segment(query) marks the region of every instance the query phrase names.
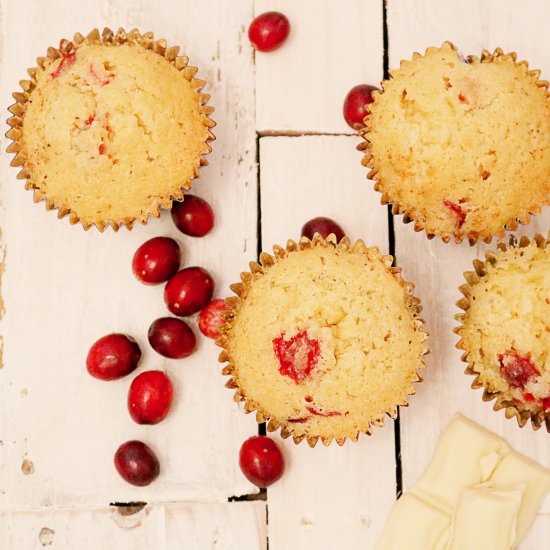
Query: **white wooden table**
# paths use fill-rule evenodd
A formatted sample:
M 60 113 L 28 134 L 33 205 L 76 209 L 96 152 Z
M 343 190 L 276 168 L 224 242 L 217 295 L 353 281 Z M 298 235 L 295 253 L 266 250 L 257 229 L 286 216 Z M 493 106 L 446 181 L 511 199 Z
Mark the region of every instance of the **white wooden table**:
M 399 420 L 352 445 L 314 448 L 281 441 L 289 465 L 284 478 L 257 499 L 230 499 L 257 492 L 240 473 L 236 459 L 241 442 L 258 430 L 253 417 L 242 414 L 223 385 L 214 344 L 202 338 L 197 354 L 181 362 L 170 362 L 151 352 L 144 339 L 149 323 L 165 312 L 161 288 L 144 287 L 133 279 L 130 268 L 131 257 L 138 244 L 155 235 L 170 235 L 182 242 L 185 263 L 202 265 L 214 274 L 220 298 L 260 249 L 298 237 L 301 225 L 312 216 L 327 215 L 339 221 L 350 236 L 390 251 L 388 215 L 361 168 L 356 142 L 340 113 L 346 91 L 358 82 L 378 83 L 383 76 L 385 50 L 392 68 L 415 51 L 450 39 L 465 53 L 479 53 L 482 48 L 514 50 L 550 78 L 550 51 L 546 37 L 550 11 L 549 0 L 444 0 L 388 0 L 386 10 L 381 0 L 86 0 L 2 0 L 0 11 L 0 103 L 6 108 L 26 68 L 61 38 L 99 26 L 139 28 L 182 46 L 207 82 L 218 124 L 210 166 L 203 170 L 195 192 L 211 200 L 217 215 L 217 230 L 202 240 L 179 235 L 167 214 L 143 227 L 102 234 L 73 227 L 36 205 L 15 176 L 2 142 L 0 213 L 4 270 L 1 274 L 0 467 L 0 548 L 22 550 L 46 547 L 56 549 L 262 549 L 283 550 L 372 548 L 399 489 L 410 486 L 427 465 L 439 434 L 453 413 L 459 410 L 505 437 L 514 447 L 550 467 L 549 434 L 520 428 L 481 402 L 481 394 L 470 389 L 452 332 L 461 275 L 483 249 L 431 241 L 394 219 L 395 253 L 407 279 L 415 281 L 432 339 L 425 380 Z M 168 419 L 158 426 L 137 426 L 126 413 L 127 379 L 105 384 L 86 375 L 83 362 L 90 343 L 111 330 L 135 334 L 145 352 L 141 369 L 165 367 L 176 381 L 177 405 Z M 162 464 L 162 477 L 146 489 L 128 486 L 115 473 L 111 456 L 120 442 L 133 438 L 145 439 L 156 449 Z M 286 45 L 272 54 L 253 54 L 245 32 L 254 14 L 270 9 L 284 11 L 293 27 Z M 547 499 L 523 550 L 540 550 L 550 545 L 550 503 Z M 141 512 L 125 517 L 109 506 L 109 502 L 149 502 Z M 523 230 L 529 235 L 550 229 L 549 209 Z

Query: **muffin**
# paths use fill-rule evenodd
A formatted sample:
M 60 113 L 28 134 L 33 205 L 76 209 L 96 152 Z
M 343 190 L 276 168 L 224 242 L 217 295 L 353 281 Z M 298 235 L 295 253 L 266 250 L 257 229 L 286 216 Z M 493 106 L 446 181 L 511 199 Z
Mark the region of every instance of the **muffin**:
M 469 364 L 466 373 L 476 375 L 472 387 L 485 389 L 483 397 L 485 401 L 496 399 L 495 410 L 506 409 L 507 418 L 516 417 L 520 426 L 524 426 L 529 419 L 536 430 L 544 423 L 550 432 L 550 248 L 548 239 L 538 235 L 531 241 L 523 236 L 518 244 L 512 237 L 509 246 L 501 243 L 497 252 L 486 252 L 486 261 L 474 261 L 475 271 L 464 274 L 468 283 L 459 288 L 465 297 L 457 303 L 465 312 L 456 316 L 462 324 L 455 330 L 460 337 L 457 347 L 464 350 L 463 359 Z
M 374 102 L 369 105 L 370 115 L 365 118 L 364 141 L 359 147 L 364 152 L 363 165 L 371 168 L 368 177 L 377 180 L 375 188 L 382 193 L 382 203 L 391 203 L 394 214 L 403 213 L 405 222 L 415 221 L 415 231 L 425 230 L 429 238 L 438 235 L 447 243 L 453 236 L 457 243 L 467 237 L 472 244 L 479 239 L 489 242 L 493 236 L 502 236 L 505 229 L 517 229 L 517 222 L 527 223 L 531 214 L 538 214 L 542 206 L 550 202 L 550 102 L 547 82 L 538 80 L 540 71 L 529 71 L 526 62 L 516 62 L 516 53 L 504 54 L 499 48 L 492 54 L 484 50 L 481 59 L 470 55 L 466 60 L 448 41 L 439 48 L 428 48 L 423 56 L 415 52 L 411 61 L 403 61 L 399 69 L 391 71 L 391 79 L 383 82 L 383 91 L 374 93 Z
M 413 382 L 421 380 L 419 373 L 424 364 L 426 334 L 422 329 L 419 300 L 410 294 L 414 286 L 402 280 L 399 269 L 392 267 L 392 257 L 382 255 L 377 248 L 367 248 L 361 240 L 352 246 L 346 237 L 337 245 L 334 234 L 325 239 L 316 234 L 311 241 L 303 236 L 299 243 L 288 241 L 286 249 L 274 246 L 274 257 L 262 252 L 261 265 L 251 262 L 251 272 L 241 274 L 241 282 L 231 287 L 237 296 L 226 300 L 231 309 L 217 344 L 223 348 L 219 361 L 228 363 L 222 372 L 231 377 L 226 386 L 236 389 L 235 400 L 244 401 L 246 413 L 256 410 L 257 422 L 269 420 L 268 431 L 280 428 L 283 438 L 292 435 L 296 444 L 306 438 L 312 447 L 320 438 L 327 446 L 334 438 L 340 445 L 348 438 L 356 441 L 360 432 L 371 433 L 371 427 L 383 425 L 385 414 L 395 419 L 398 406 L 407 405 L 407 396 L 414 393 Z
M 72 41 L 62 40 L 59 49 L 49 48 L 47 57 L 38 59 L 38 68 L 29 70 L 31 80 L 20 82 L 24 91 L 15 93 L 16 104 L 9 108 L 14 116 L 8 121 L 12 128 L 6 135 L 14 141 L 7 151 L 18 153 L 12 161 L 12 166 L 23 166 L 18 178 L 27 180 L 27 188 L 33 189 L 35 201 L 45 201 L 48 209 L 58 208 L 59 218 L 68 214 L 72 223 L 80 221 L 85 229 L 94 224 L 100 231 L 110 224 L 115 230 L 122 224 L 130 228 L 135 220 L 145 223 L 150 215 L 159 216 L 159 208 L 169 208 L 174 200 L 182 200 L 184 190 L 191 188 L 191 180 L 198 176 L 198 167 L 207 163 L 202 156 L 211 151 L 208 141 L 214 138 L 209 129 L 215 124 L 207 117 L 213 110 L 205 104 L 209 96 L 199 93 L 204 82 L 194 78 L 197 69 L 187 66 L 187 57 L 177 56 L 179 47 L 167 48 L 164 40 L 154 41 L 151 32 L 143 35 L 136 30 L 127 33 L 121 29 L 115 35 L 106 28 L 101 35 L 96 28 L 86 38 L 77 33 Z

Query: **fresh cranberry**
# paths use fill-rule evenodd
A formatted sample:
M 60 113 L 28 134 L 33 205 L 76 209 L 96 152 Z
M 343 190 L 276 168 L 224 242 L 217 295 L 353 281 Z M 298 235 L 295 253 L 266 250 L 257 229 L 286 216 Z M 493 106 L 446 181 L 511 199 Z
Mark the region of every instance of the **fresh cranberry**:
M 283 334 L 272 341 L 274 352 L 279 361 L 280 366 L 279 369 L 280 374 L 290 377 L 298 384 L 304 381 L 310 374 L 317 364 L 320 354 L 320 346 L 318 340 L 309 338 L 307 331 L 301 330 L 292 337 L 287 340 Z
M 266 488 L 281 478 L 285 468 L 285 464 L 283 455 L 280 449 L 272 439 L 266 436 L 254 436 L 245 441 L 242 445 L 240 450 L 239 461 L 240 467 L 243 473 L 250 482 L 261 488 Z
M 102 380 L 112 380 L 120 378 L 132 372 L 137 366 L 141 356 L 141 352 L 137 343 L 131 338 L 125 335 L 116 333 L 104 336 L 95 342 L 89 350 L 86 361 L 86 366 L 89 373 L 93 376 Z
M 532 379 L 540 375 L 540 373 L 532 362 L 529 354 L 523 355 L 514 350 L 510 350 L 503 354 L 499 354 L 498 358 L 500 365 L 500 371 L 502 376 L 510 386 L 523 389 Z
M 163 356 L 173 359 L 180 359 L 189 356 L 194 350 L 196 346 L 196 339 L 194 334 L 189 325 L 182 320 L 171 317 L 165 317 L 155 320 L 151 325 L 148 332 L 148 340 L 153 349 Z
M 349 126 L 355 130 L 361 130 L 365 125 L 364 120 L 369 113 L 369 110 L 365 107 L 374 101 L 372 93 L 379 89 L 373 86 L 364 84 L 360 84 L 352 88 L 348 93 L 344 101 L 343 114 L 345 119 Z
M 186 194 L 182 202 L 174 202 L 171 211 L 172 218 L 175 224 L 180 231 L 187 235 L 195 237 L 202 237 L 211 231 L 214 225 L 214 214 L 212 209 L 208 202 L 197 196 Z
M 211 302 L 199 313 L 199 329 L 204 335 L 210 338 L 215 339 L 219 337 L 221 327 L 225 324 L 225 320 L 222 314 L 230 309 L 223 299 L 216 299 Z
M 317 217 L 308 221 L 302 228 L 301 235 L 313 240 L 314 233 L 319 233 L 323 238 L 327 238 L 330 234 L 334 233 L 338 242 L 346 235 L 340 225 L 330 218 L 324 217 Z
M 264 13 L 256 17 L 252 22 L 249 27 L 248 33 L 249 39 L 255 49 L 264 52 L 273 51 L 281 46 L 288 36 L 290 29 L 290 23 L 286 16 L 281 13 L 272 11 Z
M 180 249 L 176 241 L 167 237 L 156 237 L 147 241 L 140 246 L 135 253 L 133 258 L 132 267 L 134 274 L 139 280 L 147 284 L 158 284 L 166 281 L 176 273 L 180 264 Z
M 163 420 L 169 412 L 172 403 L 173 395 L 173 387 L 171 382 L 167 375 L 163 372 L 158 370 L 152 370 L 141 373 L 133 380 L 128 393 L 128 410 L 133 420 L 139 424 L 156 424 Z
M 140 486 L 147 486 L 158 477 L 160 470 L 159 462 L 153 451 L 144 443 L 140 441 L 132 440 L 121 445 L 117 450 L 114 458 L 115 466 L 118 472 L 124 480 L 133 485 Z
M 197 312 L 204 308 L 210 301 L 212 297 L 214 286 L 213 280 L 208 272 L 202 268 L 198 267 L 190 267 L 180 271 L 169 280 L 165 287 L 164 294 L 164 300 L 170 311 L 174 314 L 180 316 L 186 316 Z
M 550 396 L 543 398 L 542 401 L 543 410 L 548 411 L 546 410 L 550 410 Z

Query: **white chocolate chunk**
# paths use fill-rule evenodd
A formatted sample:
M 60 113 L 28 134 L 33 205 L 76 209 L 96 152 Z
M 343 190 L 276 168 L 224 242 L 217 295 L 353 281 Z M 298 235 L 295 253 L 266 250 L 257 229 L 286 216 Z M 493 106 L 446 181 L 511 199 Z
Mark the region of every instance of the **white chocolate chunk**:
M 550 471 L 517 452 L 513 451 L 504 457 L 491 478 L 491 482 L 494 486 L 503 485 L 518 485 L 523 484 L 525 488 L 519 513 L 516 544 L 525 538 L 545 497 L 550 491 Z
M 456 415 L 441 436 L 430 466 L 415 486 L 415 491 L 426 495 L 432 498 L 451 513 L 465 488 L 476 486 L 487 481 L 505 454 L 509 452 L 510 448 L 504 440 L 461 415 Z
M 391 512 L 377 546 L 375 550 L 393 550 L 397 549 L 418 550 L 446 550 L 449 535 L 450 519 L 445 513 L 412 494 L 405 494 L 397 502 Z
M 478 550 L 482 549 L 501 550 L 510 550 L 516 539 L 516 522 L 522 499 L 523 488 L 517 488 L 509 490 L 496 490 L 486 487 L 480 487 L 465 490 L 460 498 L 453 522 L 451 540 L 447 550 Z
M 432 460 L 427 470 L 414 487 L 398 501 L 391 512 L 376 550 L 508 550 L 517 546 L 528 532 L 544 498 L 550 491 L 550 471 L 513 450 L 502 438 L 459 414 L 454 418 L 441 436 Z

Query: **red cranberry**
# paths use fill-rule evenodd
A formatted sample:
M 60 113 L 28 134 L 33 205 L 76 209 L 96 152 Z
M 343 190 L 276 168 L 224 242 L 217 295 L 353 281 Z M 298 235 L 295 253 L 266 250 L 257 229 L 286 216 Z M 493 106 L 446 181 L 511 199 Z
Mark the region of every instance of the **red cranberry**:
M 199 322 L 198 322 L 200 331 L 206 336 L 210 338 L 215 339 L 219 337 L 221 327 L 225 324 L 225 320 L 222 316 L 223 313 L 230 310 L 230 309 L 222 298 L 211 301 L 199 314 Z
M 502 354 L 498 354 L 498 358 L 500 366 L 500 372 L 502 376 L 510 386 L 523 389 L 531 381 L 540 375 L 540 373 L 532 361 L 529 354 L 522 355 L 513 349 Z
M 197 312 L 204 308 L 210 301 L 212 297 L 214 285 L 213 281 L 209 273 L 201 267 L 190 267 L 180 271 L 169 280 L 165 287 L 164 294 L 164 300 L 170 311 L 174 314 L 180 316 L 186 316 Z
M 369 112 L 366 106 L 374 101 L 372 94 L 377 88 L 370 85 L 362 84 L 356 86 L 349 91 L 345 99 L 343 111 L 344 117 L 349 126 L 356 130 L 360 130 L 365 126 L 364 121 Z
M 118 472 L 124 480 L 133 485 L 140 486 L 144 486 L 148 485 L 157 478 L 160 472 L 159 462 L 155 454 L 147 445 L 140 441 L 133 440 L 122 444 L 117 450 L 114 458 L 115 466 Z
M 249 39 L 255 49 L 264 52 L 273 51 L 281 46 L 288 36 L 290 29 L 290 23 L 286 16 L 278 12 L 266 12 L 256 17 L 252 22 L 249 27 L 248 33 Z
M 318 217 L 308 221 L 302 228 L 301 235 L 306 237 L 312 239 L 315 233 L 319 233 L 323 238 L 327 238 L 331 233 L 335 234 L 337 241 L 339 241 L 344 237 L 345 233 L 339 224 L 329 218 L 323 217 Z
M 283 474 L 285 466 L 283 454 L 279 448 L 273 440 L 266 436 L 254 436 L 245 441 L 242 445 L 240 450 L 239 461 L 240 467 L 243 473 L 250 482 L 261 488 L 266 488 L 281 478 Z
M 126 335 L 114 333 L 104 336 L 95 342 L 89 350 L 86 361 L 86 366 L 89 373 L 93 376 L 102 380 L 112 380 L 120 378 L 132 372 L 137 366 L 141 356 L 141 352 L 137 343 L 132 339 Z
M 280 336 L 272 340 L 273 348 L 275 354 L 279 361 L 279 371 L 281 375 L 288 376 L 297 384 L 302 383 L 311 373 L 317 365 L 320 355 L 320 345 L 318 340 L 314 339 L 310 339 L 306 330 L 301 330 L 289 339 L 285 339 L 284 332 Z
M 155 320 L 151 325 L 148 332 L 148 340 L 153 349 L 163 356 L 173 359 L 180 359 L 189 356 L 194 350 L 196 346 L 196 339 L 194 334 L 190 327 L 182 320 L 171 317 L 165 317 Z
M 176 273 L 180 264 L 180 249 L 176 241 L 167 237 L 157 237 L 149 240 L 144 243 L 138 248 L 133 257 L 132 268 L 135 276 L 141 281 L 146 284 L 158 284 L 166 281 Z
M 171 382 L 167 375 L 163 372 L 158 370 L 152 370 L 141 373 L 133 380 L 128 393 L 128 410 L 133 420 L 139 424 L 156 424 L 163 420 L 168 414 L 173 400 L 173 387 Z
M 172 218 L 175 224 L 180 231 L 187 235 L 195 237 L 202 237 L 211 231 L 214 225 L 214 214 L 212 209 L 208 202 L 197 196 L 186 194 L 184 198 L 183 202 L 174 202 L 171 211 Z

